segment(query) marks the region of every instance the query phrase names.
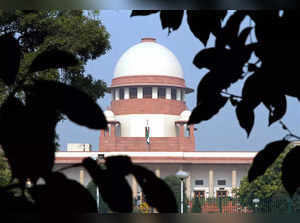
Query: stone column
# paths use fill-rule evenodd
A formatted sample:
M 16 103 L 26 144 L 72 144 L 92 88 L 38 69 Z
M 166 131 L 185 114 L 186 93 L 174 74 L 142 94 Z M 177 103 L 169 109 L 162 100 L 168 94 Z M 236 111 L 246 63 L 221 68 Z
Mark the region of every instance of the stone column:
M 214 178 L 213 174 L 214 176 L 213 170 L 209 170 L 209 197 L 213 197 L 214 195 Z
M 133 198 L 135 199 L 137 196 L 137 182 L 134 176 L 132 176 L 132 190 Z
M 126 87 L 124 89 L 124 99 L 129 99 L 129 89 L 130 88 Z
M 172 88 L 168 87 L 166 89 L 166 99 L 171 99 L 171 89 Z
M 236 178 L 237 171 L 236 170 L 232 170 L 232 180 L 231 195 L 234 196 L 236 195 L 233 193 L 232 192 L 233 189 L 237 187 L 237 183 Z
M 182 89 L 178 88 L 176 90 L 176 100 L 180 101 L 181 99 L 181 90 Z
M 115 91 L 115 100 L 120 100 L 119 92 L 119 88 L 116 88 Z
M 143 88 L 142 87 L 138 87 L 137 90 L 137 97 L 138 99 L 142 99 L 143 97 Z
M 158 87 L 153 87 L 152 90 L 152 97 L 153 99 L 157 99 L 158 97 Z
M 158 167 L 155 171 L 155 175 L 159 178 L 160 178 L 160 169 Z
M 80 184 L 84 185 L 84 171 L 82 168 L 80 171 Z
M 232 188 L 236 188 L 237 186 L 236 177 L 237 171 L 236 170 L 232 170 Z
M 186 194 L 187 198 L 191 201 L 191 173 L 189 173 L 189 175 L 186 180 Z

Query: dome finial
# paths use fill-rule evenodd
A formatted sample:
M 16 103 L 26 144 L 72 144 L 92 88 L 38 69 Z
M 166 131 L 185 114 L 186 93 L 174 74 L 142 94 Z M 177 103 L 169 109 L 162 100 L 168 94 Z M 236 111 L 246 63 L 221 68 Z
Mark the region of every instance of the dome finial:
M 142 42 L 156 42 L 156 39 L 155 38 L 147 37 L 146 38 L 142 38 L 141 41 Z

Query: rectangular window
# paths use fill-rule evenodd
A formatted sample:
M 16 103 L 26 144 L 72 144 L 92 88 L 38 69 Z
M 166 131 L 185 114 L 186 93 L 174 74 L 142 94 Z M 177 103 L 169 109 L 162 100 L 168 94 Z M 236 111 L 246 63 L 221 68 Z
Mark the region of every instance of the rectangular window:
M 226 180 L 218 180 L 217 183 L 219 185 L 226 185 Z
M 137 88 L 136 87 L 132 87 L 130 88 L 129 89 L 129 95 L 130 99 L 137 98 Z
M 181 93 L 181 101 L 184 101 L 184 90 L 182 88 Z
M 152 87 L 143 87 L 143 98 L 152 98 Z
M 203 185 L 204 184 L 203 180 L 199 179 L 197 180 L 195 180 L 195 185 Z
M 177 91 L 176 93 L 176 88 L 171 88 L 171 98 L 172 100 L 176 100 L 176 95 Z
M 124 99 L 124 88 L 119 88 L 119 98 L 120 100 Z
M 158 98 L 162 98 L 165 99 L 166 95 L 166 88 L 162 87 L 159 87 L 158 90 Z

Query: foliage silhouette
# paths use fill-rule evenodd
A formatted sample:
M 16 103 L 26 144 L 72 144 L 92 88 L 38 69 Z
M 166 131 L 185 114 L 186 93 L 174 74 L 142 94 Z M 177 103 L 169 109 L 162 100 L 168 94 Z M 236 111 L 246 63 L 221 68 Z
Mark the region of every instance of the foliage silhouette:
M 133 165 L 132 169 L 132 173 L 141 187 L 145 195 L 146 201 L 149 205 L 155 208 L 161 213 L 178 213 L 178 208 L 176 203 L 176 199 L 173 192 L 172 191 L 166 183 L 161 179 L 157 177 L 156 176 L 153 172 L 143 167 L 137 165 Z
M 289 141 L 285 140 L 279 140 L 281 141 L 276 141 L 269 144 L 262 150 L 257 154 L 253 161 L 252 165 L 249 170 L 248 173 L 248 180 L 250 183 L 254 180 L 259 176 L 263 175 L 268 167 L 273 164 L 273 163 L 284 150 L 289 143 Z
M 10 85 L 14 84 L 18 71 L 20 64 L 21 50 L 19 45 L 17 41 L 10 32 L 9 34 L 3 35 L 0 38 L 0 47 L 2 51 L 0 58 L 0 60 L 4 62 L 3 63 L 2 69 L 0 75 L 5 84 Z
M 77 182 L 69 179 L 62 173 L 53 171 L 56 147 L 56 132 L 55 128 L 62 114 L 66 115 L 71 121 L 92 129 L 107 129 L 107 122 L 101 109 L 93 99 L 84 92 L 66 84 L 55 81 L 32 78 L 29 84 L 25 82 L 26 75 L 11 88 L 10 93 L 0 108 L 0 142 L 12 172 L 11 182 L 16 180 L 18 184 L 13 184 L 0 188 L 1 201 L 0 206 L 9 211 L 29 211 L 47 213 L 55 206 L 58 212 L 77 213 L 86 213 L 97 212 L 96 202 L 89 191 Z M 147 202 L 162 212 L 176 212 L 176 201 L 173 194 L 166 184 L 147 169 L 133 165 L 129 157 L 124 156 L 106 158 L 106 169 L 102 168 L 96 161 L 90 158 L 86 158 L 80 163 L 72 166 L 84 166 L 98 187 L 102 197 L 112 211 L 126 213 L 132 212 L 133 208 L 132 190 L 125 178 L 129 174 L 134 174 L 147 196 Z M 42 53 L 33 60 L 27 74 L 38 71 L 43 71 L 50 68 L 62 68 L 75 65 L 79 63 L 75 56 L 70 52 L 58 50 L 50 50 Z M 17 72 L 5 73 L 0 77 L 8 86 L 19 76 L 17 63 Z M 19 44 L 11 33 L 8 37 L 0 38 L 0 45 L 6 43 L 8 38 L 10 42 Z M 13 190 L 21 189 L 21 195 L 16 196 Z M 40 179 L 44 180 L 46 184 L 37 184 Z M 159 202 L 163 197 L 164 203 Z M 15 50 L 15 54 L 20 53 Z
M 291 132 L 281 120 L 287 109 L 286 96 L 292 96 L 300 100 L 300 93 L 298 83 L 299 75 L 294 71 L 298 69 L 298 58 L 294 56 L 300 49 L 299 39 L 300 35 L 296 28 L 300 20 L 299 12 L 290 10 L 248 11 L 238 10 L 230 14 L 225 11 L 202 11 L 186 10 L 187 22 L 192 33 L 197 38 L 206 46 L 208 40 L 211 33 L 215 38 L 215 43 L 213 47 L 201 49 L 193 59 L 193 64 L 200 69 L 205 68 L 209 70 L 200 81 L 198 85 L 196 106 L 192 112 L 188 124 L 196 124 L 214 117 L 225 105 L 228 99 L 235 108 L 236 114 L 240 127 L 244 129 L 249 137 L 255 121 L 255 108 L 262 103 L 269 112 L 268 125 L 278 122 L 288 133 L 282 141 L 270 143 L 257 157 L 249 173 L 250 182 L 262 174 L 266 169 L 284 149 L 288 138 L 296 139 L 300 138 Z M 300 182 L 293 178 L 298 155 L 298 150 L 294 150 L 287 157 L 282 167 L 284 186 L 292 197 Z M 162 10 L 158 13 L 165 15 L 160 17 L 164 27 L 171 27 L 179 22 L 174 11 Z M 232 94 L 228 92 L 233 84 L 242 79 L 247 79 L 244 83 L 241 96 Z M 134 10 L 131 15 L 148 15 L 153 13 L 147 13 Z M 249 25 L 245 25 L 247 20 Z
M 37 207 L 38 211 L 44 213 L 48 213 L 54 206 L 57 213 L 72 213 L 76 214 L 93 213 L 97 213 L 97 205 L 95 200 L 87 189 L 75 180 L 71 180 L 66 177 L 61 173 L 57 172 L 53 172 L 46 180 L 46 185 L 37 185 L 30 189 L 29 190 L 31 195 L 34 200 Z
M 109 35 L 99 19 L 98 15 L 96 11 L 88 11 L 87 13 L 82 10 L 0 10 L 0 34 L 2 39 L 6 36 L 16 37 L 18 41 L 10 41 L 10 45 L 3 42 L 1 46 L 2 52 L 1 56 L 2 70 L 0 75 L 4 74 L 5 69 L 19 69 L 19 73 L 16 79 L 17 83 L 22 79 L 26 84 L 30 84 L 32 78 L 47 80 L 58 80 L 62 82 L 78 88 L 86 93 L 96 101 L 98 98 L 103 97 L 107 89 L 106 83 L 101 80 L 94 80 L 91 75 L 86 74 L 85 66 L 87 61 L 95 59 L 104 54 L 110 49 Z M 80 63 L 75 66 L 67 67 L 60 69 L 53 68 L 28 74 L 31 65 L 36 58 L 46 53 L 49 58 L 50 51 L 59 51 L 74 54 L 70 57 L 76 57 Z M 2 104 L 4 98 L 9 94 L 9 87 L 5 86 L 0 80 L 0 91 L 1 89 L 0 99 Z M 8 55 L 18 55 L 13 52 L 20 49 L 20 67 L 15 66 L 13 63 L 18 61 Z M 46 66 L 50 62 L 58 59 L 58 53 L 54 58 L 41 65 Z M 12 46 L 18 42 L 19 49 Z M 9 78 L 13 80 L 14 76 L 10 74 Z

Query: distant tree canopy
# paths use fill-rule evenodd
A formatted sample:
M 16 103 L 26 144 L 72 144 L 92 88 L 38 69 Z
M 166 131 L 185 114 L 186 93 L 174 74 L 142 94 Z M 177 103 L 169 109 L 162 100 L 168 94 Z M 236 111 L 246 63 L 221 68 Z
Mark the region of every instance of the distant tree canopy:
M 19 74 L 16 81 L 23 79 L 26 73 L 26 82 L 30 82 L 32 77 L 47 80 L 57 80 L 69 84 L 82 90 L 95 100 L 103 96 L 107 88 L 106 83 L 101 80 L 96 80 L 89 74 L 85 74 L 85 66 L 87 61 L 95 59 L 104 54 L 110 49 L 109 35 L 105 28 L 97 17 L 97 12 L 78 10 L 41 10 L 37 11 L 33 10 L 8 10 L 10 11 L 0 10 L 0 35 L 9 33 L 13 33 L 20 45 L 22 54 L 21 55 Z M 52 68 L 37 72 L 27 75 L 28 69 L 34 58 L 47 50 L 52 50 L 54 49 L 67 51 L 73 54 L 79 59 L 79 63 L 75 66 L 71 66 L 67 68 L 60 69 Z M 2 102 L 9 89 L 0 81 L 0 99 Z M 1 57 L 2 61 L 6 59 Z
M 281 197 L 287 197 L 288 195 L 283 186 L 281 180 L 281 169 L 283 160 L 286 155 L 294 146 L 290 145 L 285 148 L 284 152 L 274 161 L 274 162 L 265 172 L 264 174 L 258 177 L 253 181 L 250 184 L 246 175 L 241 181 L 240 186 L 236 194 L 240 199 L 241 202 L 244 203 L 252 202 L 253 199 L 258 198 L 262 200 Z
M 240 126 L 246 131 L 248 138 L 254 125 L 255 117 L 254 111 L 261 103 L 269 112 L 268 125 L 278 122 L 288 132 L 284 139 L 270 143 L 259 153 L 254 161 L 251 176 L 248 180 L 251 182 L 264 173 L 269 166 L 275 161 L 287 145 L 289 139 L 300 139 L 297 135 L 293 134 L 281 120 L 287 109 L 287 96 L 294 97 L 300 100 L 298 65 L 299 61 L 297 56 L 300 46 L 298 27 L 300 20 L 300 15 L 297 11 L 291 10 L 248 11 L 238 10 L 230 14 L 225 10 L 215 11 L 177 10 L 148 10 L 133 10 L 130 17 L 139 16 L 146 16 L 152 14 L 159 13 L 162 29 L 168 28 L 169 32 L 177 30 L 180 26 L 185 12 L 187 16 L 187 22 L 192 33 L 205 47 L 211 34 L 215 37 L 215 43 L 213 47 L 201 49 L 193 59 L 193 64 L 200 69 L 208 69 L 207 73 L 202 77 L 198 85 L 196 106 L 193 110 L 187 124 L 195 124 L 209 120 L 215 115 L 230 101 L 235 110 Z M 282 184 L 292 197 L 300 185 L 300 179 L 296 170 L 300 159 L 300 147 L 295 147 L 285 158 L 282 165 Z M 240 95 L 231 94 L 230 87 L 241 80 L 245 80 Z
M 181 204 L 181 182 L 179 178 L 174 175 L 172 175 L 165 177 L 164 180 L 168 185 L 173 192 L 176 198 L 178 208 L 179 208 L 178 212 L 180 212 Z M 186 185 L 184 182 L 184 186 L 183 191 L 184 191 L 183 200 L 183 209 L 184 213 L 186 213 L 188 208 L 187 207 L 188 203 L 186 193 Z

